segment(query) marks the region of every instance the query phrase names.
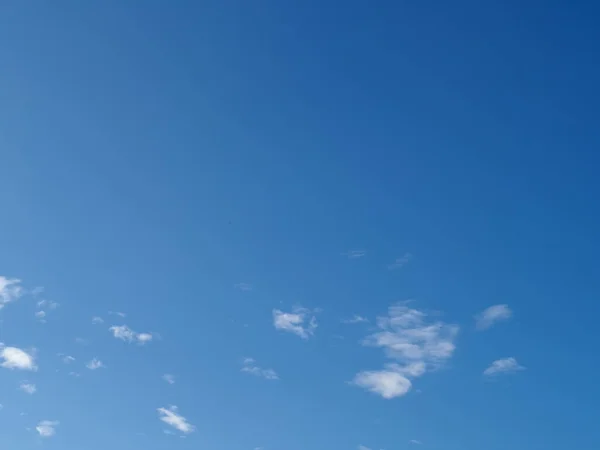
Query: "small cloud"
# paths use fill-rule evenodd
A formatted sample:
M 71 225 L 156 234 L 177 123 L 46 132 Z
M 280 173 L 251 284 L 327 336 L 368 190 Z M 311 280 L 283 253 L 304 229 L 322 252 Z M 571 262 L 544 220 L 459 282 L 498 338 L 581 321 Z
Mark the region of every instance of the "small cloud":
M 489 307 L 475 317 L 476 321 L 476 328 L 479 330 L 483 330 L 487 329 L 491 327 L 496 323 L 502 321 L 509 320 L 512 316 L 512 312 L 507 304 L 497 304 Z
M 117 316 L 123 318 L 127 317 L 126 316 L 126 314 L 122 312 L 109 311 L 108 314 L 111 315 Z
M 242 363 L 242 367 L 241 371 L 247 373 L 270 380 L 278 380 L 279 378 L 278 374 L 272 369 L 263 369 L 256 365 L 256 361 L 252 358 L 245 358 Z
M 37 368 L 33 354 L 28 353 L 20 348 L 12 347 L 5 347 L 0 342 L 0 359 L 4 361 L 0 365 L 0 366 L 9 369 L 13 369 L 35 371 Z
M 484 371 L 484 375 L 489 376 L 493 376 L 503 374 L 508 374 L 515 373 L 519 371 L 525 370 L 525 367 L 521 366 L 514 357 L 507 357 L 509 358 L 500 359 L 495 361 Z
M 121 326 L 113 326 L 109 328 L 115 338 L 128 342 L 136 342 L 142 345 L 152 340 L 153 339 L 153 335 L 149 333 L 138 333 L 134 331 L 125 325 Z
M 74 377 L 80 377 L 80 374 L 77 372 L 69 372 L 69 374 L 67 375 Z
M 387 316 L 377 317 L 377 324 L 378 330 L 363 341 L 363 345 L 383 348 L 387 358 L 396 362 L 386 364 L 383 370 L 358 372 L 352 383 L 388 399 L 405 395 L 411 388 L 412 384 L 411 379 L 419 377 L 428 371 L 435 370 L 444 364 L 452 355 L 455 349 L 454 341 L 459 329 L 457 325 L 450 325 L 440 321 L 432 322 L 428 320 L 427 314 L 422 311 L 410 308 L 404 304 L 398 304 L 390 307 Z
M 369 447 L 362 445 L 358 445 L 358 450 L 372 450 Z
M 357 259 L 366 256 L 367 251 L 363 250 L 351 250 L 343 253 L 341 254 L 349 259 Z
M 179 414 L 178 413 L 178 408 L 172 405 L 167 408 L 162 407 L 157 409 L 159 416 L 160 420 L 174 428 L 183 433 L 188 434 L 195 431 L 195 427 L 188 422 L 186 418 Z
M 244 291 L 251 291 L 253 290 L 253 286 L 251 284 L 242 282 L 243 283 L 236 283 L 234 287 L 239 290 Z
M 412 385 L 411 381 L 402 374 L 392 370 L 382 370 L 378 371 L 364 371 L 357 374 L 352 383 L 378 395 L 386 399 L 390 399 L 405 395 L 410 390 Z
M 170 384 L 174 384 L 175 382 L 175 378 L 173 375 L 169 374 L 164 374 L 162 377 L 163 380 Z
M 23 290 L 21 286 L 21 280 L 14 278 L 7 278 L 3 276 L 0 276 L 0 310 L 7 304 L 18 299 L 23 293 Z
M 24 382 L 20 384 L 19 389 L 30 395 L 34 394 L 37 390 L 37 388 L 35 384 L 26 382 Z
M 88 340 L 85 339 L 80 337 L 76 337 L 75 340 L 76 343 L 80 345 L 87 345 L 89 343 Z
M 276 329 L 290 332 L 299 336 L 303 339 L 307 339 L 313 335 L 317 327 L 316 317 L 308 309 L 300 307 L 294 307 L 292 313 L 286 313 L 278 309 L 273 309 L 273 324 Z
M 95 358 L 94 358 L 86 364 L 86 367 L 91 370 L 96 370 L 101 368 L 105 368 L 105 365 L 99 359 Z
M 44 421 L 40 421 L 36 427 L 36 431 L 38 432 L 40 436 L 45 438 L 50 437 L 55 435 L 55 428 L 59 425 L 59 421 L 42 420 Z
M 96 316 L 92 318 L 92 324 L 100 324 L 104 323 L 104 321 L 101 317 L 97 316 Z
M 342 321 L 341 322 L 345 324 L 354 324 L 367 322 L 370 321 L 366 318 L 362 316 L 358 315 L 355 314 L 352 318 L 346 319 L 342 319 Z
M 398 258 L 392 263 L 388 265 L 388 269 L 392 270 L 396 270 L 401 268 L 405 266 L 412 259 L 412 255 L 408 252 L 403 255 L 403 256 Z
M 411 444 L 418 445 L 422 445 L 422 442 L 418 440 L 414 439 L 413 439 L 409 440 L 410 445 Z
M 66 364 L 68 364 L 76 360 L 75 359 L 75 358 L 69 355 L 65 355 L 63 356 L 62 357 L 62 361 Z
M 37 308 L 40 309 L 48 309 L 53 310 L 51 309 L 55 309 L 60 305 L 56 302 L 50 301 L 45 299 L 37 302 Z
M 36 312 L 35 313 L 35 318 L 39 321 L 43 323 L 47 322 L 46 321 L 45 319 L 46 315 L 46 312 L 44 311 L 38 311 Z

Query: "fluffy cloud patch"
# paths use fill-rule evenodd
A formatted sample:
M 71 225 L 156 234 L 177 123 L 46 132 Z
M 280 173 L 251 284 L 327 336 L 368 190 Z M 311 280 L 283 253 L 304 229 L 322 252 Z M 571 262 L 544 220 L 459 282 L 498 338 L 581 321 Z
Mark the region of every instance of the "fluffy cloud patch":
M 100 317 L 96 316 L 92 318 L 92 324 L 100 324 L 104 323 L 104 320 Z
M 96 370 L 102 368 L 106 367 L 105 366 L 102 361 L 96 358 L 94 358 L 86 364 L 86 367 L 90 370 Z
M 35 359 L 33 355 L 17 347 L 7 347 L 0 343 L 0 358 L 2 362 L 0 366 L 9 369 L 25 370 L 34 371 L 38 369 L 35 363 Z
M 128 342 L 136 342 L 143 345 L 153 339 L 153 335 L 149 333 L 140 333 L 136 332 L 125 325 L 120 326 L 113 326 L 109 328 L 109 330 L 115 338 Z
M 459 329 L 457 325 L 450 325 L 440 321 L 430 322 L 426 313 L 401 304 L 389 307 L 388 316 L 378 317 L 377 322 L 378 331 L 370 335 L 363 341 L 363 345 L 383 348 L 386 356 L 394 362 L 386 365 L 384 370 L 374 371 L 364 371 L 357 374 L 353 380 L 354 384 L 389 399 L 405 395 L 410 389 L 412 385 L 411 379 L 421 376 L 428 371 L 437 369 L 452 356 L 455 349 L 454 341 Z
M 521 366 L 514 357 L 507 357 L 509 358 L 500 359 L 492 362 L 492 364 L 484 371 L 484 375 L 488 376 L 492 376 L 504 374 L 508 374 L 515 373 L 519 371 L 525 370 L 525 367 Z
M 264 378 L 268 380 L 278 380 L 279 378 L 278 374 L 272 369 L 265 369 L 258 366 L 253 358 L 245 358 L 242 363 L 242 367 L 241 371 L 256 376 Z
M 299 336 L 303 339 L 307 339 L 313 335 L 317 327 L 316 317 L 312 315 L 310 310 L 300 307 L 294 307 L 292 313 L 286 313 L 278 309 L 273 309 L 273 324 L 276 329 L 281 330 L 295 334 Z
M 37 388 L 35 384 L 26 382 L 24 382 L 20 384 L 19 389 L 30 395 L 34 394 L 37 390 Z
M 0 276 L 0 309 L 4 307 L 7 304 L 19 298 L 23 294 L 23 290 L 21 286 L 21 280 L 13 278 L 13 279 Z
M 169 374 L 164 374 L 162 377 L 163 380 L 170 384 L 174 384 L 175 382 L 175 378 L 173 375 Z
M 162 407 L 157 409 L 159 416 L 160 420 L 181 432 L 187 434 L 191 433 L 195 431 L 195 427 L 187 421 L 187 419 L 178 413 L 178 408 L 172 405 L 167 408 Z
M 44 421 L 40 421 L 36 427 L 36 430 L 40 436 L 45 438 L 54 436 L 56 431 L 55 428 L 59 425 L 59 421 L 42 420 Z
M 502 321 L 506 321 L 512 317 L 512 312 L 507 304 L 497 304 L 489 307 L 477 315 L 476 316 L 476 328 L 479 330 L 483 330 L 487 329 L 491 327 L 498 322 Z

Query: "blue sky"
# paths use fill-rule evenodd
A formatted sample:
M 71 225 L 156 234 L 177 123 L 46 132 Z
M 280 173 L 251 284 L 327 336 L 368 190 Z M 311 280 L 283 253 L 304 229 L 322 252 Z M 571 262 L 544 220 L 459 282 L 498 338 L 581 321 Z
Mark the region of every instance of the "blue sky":
M 600 250 L 598 202 L 599 86 L 597 6 L 579 1 L 338 2 L 326 1 L 110 1 L 4 2 L 0 15 L 0 201 L 3 213 L 0 222 L 0 447 L 15 449 L 128 449 L 303 450 L 308 448 L 394 450 L 592 449 L 600 447 L 600 432 L 594 420 L 600 395 L 596 380 L 600 286 L 597 256 Z

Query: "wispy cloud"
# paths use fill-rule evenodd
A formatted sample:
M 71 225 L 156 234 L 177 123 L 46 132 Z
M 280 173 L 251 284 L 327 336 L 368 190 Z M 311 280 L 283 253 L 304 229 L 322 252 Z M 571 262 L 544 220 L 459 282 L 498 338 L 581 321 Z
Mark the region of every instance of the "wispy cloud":
M 9 369 L 13 369 L 35 371 L 37 368 L 34 355 L 16 347 L 5 347 L 4 344 L 0 343 L 0 358 L 2 362 L 0 366 Z
M 153 339 L 153 335 L 150 333 L 140 333 L 136 332 L 125 325 L 120 326 L 113 326 L 109 328 L 109 330 L 115 338 L 128 342 L 136 342 L 140 344 L 145 344 Z
M 59 305 L 59 303 L 55 302 L 44 299 L 39 301 L 38 301 L 36 305 L 38 309 L 45 309 L 49 310 L 56 309 Z
M 342 319 L 342 321 L 341 322 L 345 324 L 354 324 L 366 322 L 370 321 L 366 318 L 362 316 L 358 315 L 355 314 L 353 317 L 346 319 Z
M 125 316 L 127 315 L 123 312 L 113 311 L 109 311 L 108 314 L 111 315 L 117 316 L 123 318 L 127 317 Z
M 46 322 L 45 318 L 46 316 L 46 312 L 44 311 L 36 311 L 35 314 L 34 313 L 36 319 L 40 322 L 44 323 Z
M 101 317 L 97 316 L 96 316 L 92 318 L 92 324 L 103 324 L 104 322 L 104 321 Z
M 358 445 L 358 450 L 372 450 L 369 447 L 362 445 Z
M 105 368 L 105 366 L 102 361 L 96 358 L 94 358 L 86 364 L 86 367 L 91 370 L 96 370 L 101 368 Z
M 187 421 L 187 419 L 178 413 L 178 408 L 172 405 L 167 408 L 162 407 L 157 409 L 159 416 L 160 420 L 176 429 L 181 432 L 187 434 L 195 431 L 195 427 Z
M 410 444 L 418 445 L 422 445 L 422 442 L 420 440 L 412 439 L 410 440 L 409 441 Z
M 243 282 L 239 283 L 236 283 L 234 287 L 239 290 L 244 291 L 251 291 L 253 290 L 253 286 L 251 284 Z
M 19 387 L 19 389 L 30 395 L 34 394 L 37 390 L 37 388 L 35 384 L 27 382 L 22 382 Z
M 23 294 L 23 290 L 21 286 L 21 280 L 14 278 L 8 278 L 0 275 L 0 309 L 4 307 L 7 304 L 19 298 Z
M 308 309 L 300 307 L 294 307 L 292 313 L 286 313 L 278 309 L 273 309 L 273 324 L 276 329 L 286 331 L 297 335 L 304 339 L 307 339 L 313 335 L 317 327 L 316 317 Z
M 38 432 L 40 436 L 45 438 L 54 436 L 56 431 L 55 429 L 60 423 L 57 421 L 41 420 L 36 427 L 36 431 Z
M 392 270 L 396 270 L 401 268 L 405 266 L 412 258 L 412 254 L 411 254 L 407 252 L 402 256 L 398 258 L 395 259 L 394 262 L 388 265 L 388 269 Z
M 479 330 L 483 330 L 487 329 L 491 327 L 498 322 L 507 320 L 512 317 L 512 312 L 507 304 L 497 304 L 489 307 L 480 313 L 476 315 L 476 328 Z
M 403 304 L 390 306 L 387 316 L 378 317 L 377 324 L 379 330 L 364 340 L 363 345 L 383 348 L 387 357 L 394 362 L 386 364 L 384 370 L 372 371 L 362 371 L 355 376 L 353 383 L 388 399 L 405 395 L 411 388 L 412 384 L 411 379 L 421 376 L 428 371 L 437 369 L 445 363 L 452 355 L 455 349 L 454 340 L 460 327 L 439 321 L 430 322 L 426 313 L 409 307 Z
M 175 382 L 175 377 L 171 374 L 164 374 L 161 378 L 169 384 L 174 384 Z
M 242 367 L 241 371 L 247 373 L 270 380 L 278 380 L 279 378 L 278 374 L 272 369 L 264 369 L 259 367 L 256 362 L 253 358 L 244 358 L 242 362 Z
M 515 373 L 519 371 L 525 370 L 525 367 L 521 366 L 514 357 L 509 357 L 493 361 L 492 363 L 483 373 L 487 376 L 492 376 L 504 374 L 508 374 Z
M 60 352 L 58 355 L 65 364 L 69 364 L 74 361 L 75 361 L 75 358 L 69 355 L 60 354 Z
M 365 256 L 367 252 L 364 250 L 351 250 L 343 253 L 341 254 L 349 259 L 356 259 L 361 258 Z

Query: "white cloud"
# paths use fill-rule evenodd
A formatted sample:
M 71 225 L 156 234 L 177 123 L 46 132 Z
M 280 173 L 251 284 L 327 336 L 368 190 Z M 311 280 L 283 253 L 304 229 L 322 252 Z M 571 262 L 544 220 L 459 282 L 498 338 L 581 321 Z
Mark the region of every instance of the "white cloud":
M 243 291 L 252 291 L 253 288 L 251 284 L 242 282 L 240 283 L 235 284 L 235 288 L 240 290 Z
M 414 439 L 413 439 L 409 440 L 410 445 L 411 444 L 418 445 L 422 445 L 422 442 L 418 440 Z
M 362 371 L 356 375 L 353 381 L 354 384 L 379 395 L 386 399 L 390 399 L 405 395 L 410 389 L 412 385 L 411 381 L 402 374 L 392 370 L 382 370 L 378 371 Z
M 75 358 L 69 355 L 59 355 L 62 357 L 62 361 L 66 364 L 68 364 L 76 360 L 75 359 Z
M 0 309 L 4 307 L 7 304 L 19 298 L 23 294 L 23 290 L 21 286 L 21 280 L 17 279 L 11 279 L 0 275 Z
M 427 315 L 423 312 L 399 303 L 390 307 L 387 316 L 378 317 L 377 324 L 379 330 L 365 339 L 363 345 L 383 348 L 387 357 L 396 362 L 386 365 L 385 370 L 375 371 L 364 371 L 357 374 L 354 379 L 353 383 L 380 395 L 385 398 L 392 398 L 404 395 L 409 391 L 412 385 L 411 379 L 421 376 L 429 370 L 435 370 L 451 357 L 455 349 L 454 341 L 459 329 L 457 325 L 450 325 L 440 321 L 428 322 Z
M 55 309 L 60 305 L 56 302 L 55 302 L 47 300 L 44 299 L 37 302 L 37 307 L 40 309 L 44 308 L 49 309 Z
M 346 319 L 342 319 L 342 323 L 347 324 L 353 324 L 366 322 L 370 321 L 368 319 L 362 316 L 358 315 L 355 314 L 352 318 Z
M 370 448 L 363 445 L 358 445 L 358 450 L 371 450 Z
M 35 313 L 35 318 L 41 322 L 45 322 L 46 312 L 44 311 L 38 311 L 36 312 Z
M 492 362 L 492 364 L 484 371 L 484 375 L 489 376 L 514 373 L 520 371 L 525 370 L 525 367 L 521 366 L 514 357 L 507 357 L 509 358 L 500 359 Z
M 181 432 L 187 434 L 195 431 L 195 427 L 188 422 L 184 416 L 177 414 L 178 408 L 175 406 L 170 406 L 167 408 L 158 408 L 157 410 L 160 416 L 160 420 L 176 429 Z
M 100 324 L 104 323 L 104 320 L 100 317 L 96 316 L 92 318 L 92 324 Z
M 109 311 L 108 314 L 110 315 L 114 315 L 118 316 L 122 318 L 125 318 L 126 316 L 126 314 L 122 312 Z
M 175 377 L 171 374 L 164 374 L 162 377 L 163 380 L 170 384 L 174 384 L 175 382 Z
M 55 433 L 55 429 L 60 423 L 57 421 L 41 420 L 36 427 L 36 431 L 38 432 L 41 437 L 52 437 Z
M 35 384 L 26 382 L 24 382 L 20 384 L 19 389 L 31 395 L 35 393 L 37 390 L 37 388 Z
M 14 369 L 35 371 L 37 368 L 33 354 L 28 353 L 20 348 L 12 347 L 6 347 L 0 343 L 0 357 L 3 361 L 0 366 L 9 369 Z
M 512 317 L 512 312 L 507 304 L 497 304 L 489 307 L 477 315 L 476 316 L 476 328 L 479 330 L 483 330 L 487 329 L 491 327 L 496 323 L 500 321 L 505 321 Z
M 94 358 L 86 364 L 86 367 L 91 370 L 96 370 L 101 368 L 105 368 L 105 365 L 99 359 L 95 358 Z
M 300 307 L 294 307 L 292 313 L 286 313 L 278 309 L 273 309 L 273 323 L 275 328 L 281 330 L 293 333 L 304 339 L 307 339 L 314 334 L 317 324 L 316 317 L 312 315 L 308 309 Z
M 136 342 L 143 345 L 153 339 L 153 335 L 149 333 L 138 333 L 134 331 L 125 325 L 121 326 L 113 326 L 109 328 L 115 338 L 120 339 L 127 342 Z
M 399 269 L 406 265 L 412 259 L 412 255 L 409 253 L 405 253 L 402 257 L 396 258 L 394 262 L 388 265 L 388 269 L 393 270 Z
M 263 369 L 256 365 L 256 361 L 252 358 L 245 358 L 242 363 L 242 367 L 241 371 L 247 373 L 270 380 L 278 380 L 279 378 L 278 374 L 272 369 Z
M 350 259 L 357 259 L 365 256 L 367 252 L 364 250 L 351 250 L 341 254 L 343 255 Z

